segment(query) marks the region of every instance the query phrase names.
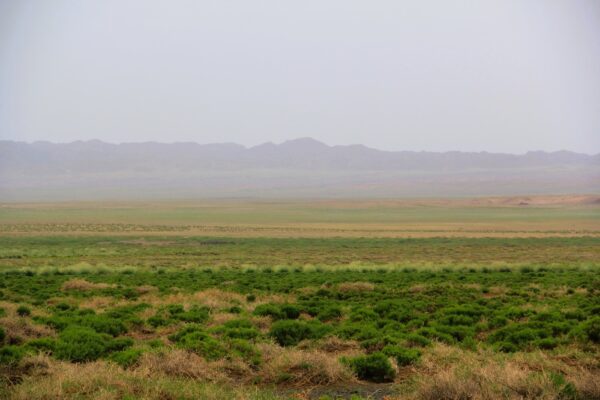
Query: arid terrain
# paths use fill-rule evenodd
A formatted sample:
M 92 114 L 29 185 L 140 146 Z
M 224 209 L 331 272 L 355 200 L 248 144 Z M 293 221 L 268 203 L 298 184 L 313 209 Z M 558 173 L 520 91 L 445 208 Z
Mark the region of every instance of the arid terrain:
M 4 203 L 0 208 L 0 394 L 7 399 L 351 399 L 598 399 L 600 395 L 600 322 L 598 318 L 600 277 L 600 206 L 597 195 L 574 196 L 532 196 L 461 199 L 247 201 L 242 200 L 155 202 Z

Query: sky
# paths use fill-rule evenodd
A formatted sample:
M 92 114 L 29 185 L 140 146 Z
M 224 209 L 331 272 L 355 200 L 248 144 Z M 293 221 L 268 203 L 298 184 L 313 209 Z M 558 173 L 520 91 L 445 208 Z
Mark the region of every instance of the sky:
M 90 1 L 68 0 L 0 0 L 0 140 L 65 142 L 95 139 L 111 142 L 234 142 L 249 146 L 309 136 L 331 145 L 360 143 L 383 150 L 446 151 L 452 150 L 521 153 L 532 150 L 600 153 L 600 1 L 556 0 L 441 0 L 389 1 L 317 0 L 292 1 L 116 0 Z

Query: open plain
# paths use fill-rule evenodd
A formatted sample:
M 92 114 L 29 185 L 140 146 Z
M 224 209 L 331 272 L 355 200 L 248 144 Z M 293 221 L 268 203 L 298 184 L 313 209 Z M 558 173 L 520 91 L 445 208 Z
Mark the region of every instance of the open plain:
M 60 203 L 8 203 L 0 205 L 0 398 L 13 399 L 337 399 L 600 399 L 600 201 L 596 195 L 462 199 L 263 201 Z

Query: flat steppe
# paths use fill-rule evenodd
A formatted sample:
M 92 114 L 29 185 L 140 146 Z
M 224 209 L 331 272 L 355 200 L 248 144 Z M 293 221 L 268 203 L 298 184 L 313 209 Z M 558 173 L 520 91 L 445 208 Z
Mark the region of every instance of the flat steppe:
M 499 197 L 489 198 L 453 199 L 353 200 L 247 200 L 138 202 L 0 203 L 0 235 L 31 234 L 70 234 L 159 235 L 265 237 L 393 237 L 399 238 L 440 237 L 501 237 L 600 236 L 600 196 L 588 195 L 563 195 L 556 196 Z

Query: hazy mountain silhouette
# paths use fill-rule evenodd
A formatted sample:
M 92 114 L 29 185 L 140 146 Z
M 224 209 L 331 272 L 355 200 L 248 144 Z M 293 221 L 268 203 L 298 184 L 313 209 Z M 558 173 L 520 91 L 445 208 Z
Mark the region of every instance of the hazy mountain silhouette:
M 361 145 L 330 146 L 310 138 L 301 138 L 279 144 L 267 143 L 248 148 L 233 143 L 213 144 L 181 143 L 165 144 L 156 142 L 111 144 L 95 140 L 58 144 L 46 142 L 29 143 L 0 141 L 0 200 L 106 199 L 111 198 L 154 198 L 266 196 L 271 197 L 301 197 L 454 196 L 568 193 L 596 193 L 600 191 L 600 155 L 589 155 L 563 151 L 549 153 L 536 151 L 520 155 L 480 152 L 441 152 L 381 151 Z

